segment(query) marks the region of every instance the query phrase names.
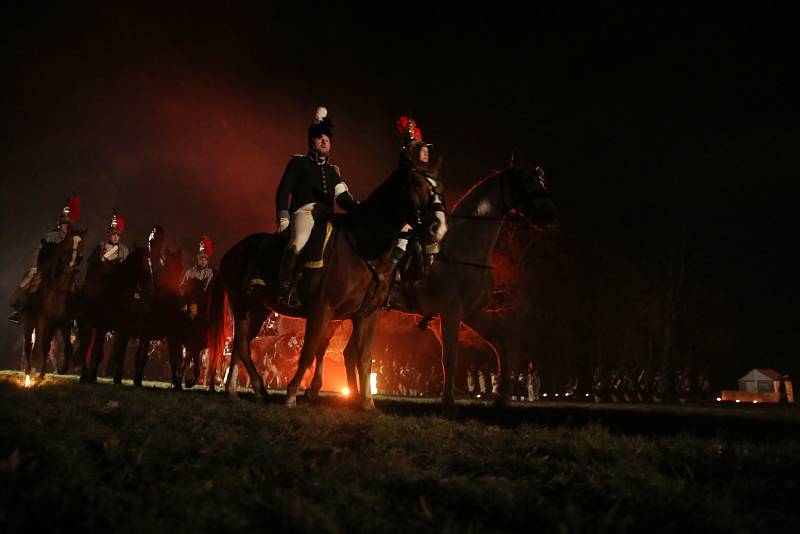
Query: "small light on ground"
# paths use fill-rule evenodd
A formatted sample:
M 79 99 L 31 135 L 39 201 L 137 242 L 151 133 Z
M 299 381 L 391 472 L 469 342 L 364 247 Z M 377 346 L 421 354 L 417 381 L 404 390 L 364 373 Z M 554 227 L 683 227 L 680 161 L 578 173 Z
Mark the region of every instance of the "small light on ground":
M 349 388 L 346 387 L 341 390 L 341 391 L 344 396 L 348 396 L 350 393 L 350 392 Z

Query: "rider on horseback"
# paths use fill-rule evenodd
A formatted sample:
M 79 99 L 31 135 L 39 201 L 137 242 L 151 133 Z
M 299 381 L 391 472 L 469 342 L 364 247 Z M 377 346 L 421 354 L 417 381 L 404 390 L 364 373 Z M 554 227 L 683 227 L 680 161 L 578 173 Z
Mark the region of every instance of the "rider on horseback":
M 296 267 L 298 257 L 308 241 L 315 224 L 320 223 L 324 225 L 333 211 L 333 200 L 345 211 L 350 211 L 358 205 L 342 180 L 339 167 L 330 163 L 330 153 L 333 134 L 333 124 L 327 116 L 327 108 L 319 107 L 316 112 L 314 120 L 308 128 L 308 153 L 304 155 L 295 155 L 291 157 L 278 187 L 276 195 L 276 207 L 279 233 L 290 232 L 289 240 L 281 260 L 279 280 L 280 300 L 286 305 L 295 307 L 300 305 L 294 290 L 298 275 Z
M 80 202 L 78 197 L 67 198 L 67 205 L 63 208 L 59 218 L 57 228 L 47 233 L 40 241 L 33 258 L 33 263 L 14 293 L 10 304 L 14 310 L 9 317 L 9 321 L 15 324 L 21 324 L 21 312 L 31 294 L 35 293 L 38 289 L 40 280 L 38 273 L 38 257 L 44 243 L 61 243 L 68 235 L 74 222 L 79 218 L 80 208 Z M 80 242 L 80 236 L 73 237 Z
M 124 231 L 125 227 L 125 222 L 122 216 L 114 212 L 109 226 L 106 240 L 100 242 L 92 252 L 87 262 L 87 278 L 91 278 L 101 271 L 106 271 L 112 266 L 117 266 L 128 256 L 129 252 L 128 248 L 121 242 L 121 235 Z
M 439 243 L 447 230 L 445 219 L 446 209 L 442 192 L 443 188 L 438 178 L 438 166 L 434 167 L 430 164 L 430 148 L 434 145 L 423 142 L 421 130 L 417 126 L 415 121 L 409 117 L 403 116 L 395 123 L 401 137 L 402 145 L 399 167 L 410 167 L 424 175 L 430 183 L 434 191 L 433 202 L 436 217 L 439 222 L 436 239 L 433 243 L 425 245 L 425 265 L 430 267 L 439 251 Z M 387 309 L 395 307 L 402 307 L 399 296 L 401 292 L 398 267 L 405 255 L 410 235 L 411 226 L 407 223 L 401 230 L 390 256 L 392 285 L 382 308 Z
M 196 264 L 187 270 L 183 277 L 181 285 L 181 291 L 185 299 L 189 299 L 187 303 L 190 318 L 194 319 L 198 312 L 198 304 L 203 302 L 202 297 L 207 289 L 214 274 L 213 268 L 209 265 L 209 258 L 213 252 L 211 239 L 204 235 L 199 244 Z M 195 289 L 202 289 L 199 292 Z

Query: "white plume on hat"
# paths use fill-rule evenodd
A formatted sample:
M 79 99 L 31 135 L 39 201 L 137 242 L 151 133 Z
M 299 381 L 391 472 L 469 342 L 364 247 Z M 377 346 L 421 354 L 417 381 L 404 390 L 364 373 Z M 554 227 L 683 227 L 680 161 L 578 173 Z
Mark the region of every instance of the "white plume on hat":
M 327 117 L 327 113 L 328 113 L 326 108 L 322 106 L 321 106 L 317 108 L 315 113 L 314 122 L 317 123 L 321 122 L 323 119 Z

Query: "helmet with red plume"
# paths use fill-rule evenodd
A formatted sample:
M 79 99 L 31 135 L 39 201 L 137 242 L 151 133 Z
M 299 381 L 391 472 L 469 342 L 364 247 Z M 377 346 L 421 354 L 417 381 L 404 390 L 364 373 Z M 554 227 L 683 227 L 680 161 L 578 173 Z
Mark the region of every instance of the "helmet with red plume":
M 203 234 L 199 243 L 198 252 L 198 257 L 204 257 L 209 258 L 213 253 L 213 246 L 211 241 L 209 237 Z
M 78 220 L 80 215 L 80 201 L 79 197 L 70 197 L 66 200 L 66 204 L 62 210 L 59 220 L 59 224 L 68 224 L 70 225 Z
M 123 234 L 125 227 L 125 221 L 122 215 L 115 212 L 112 216 L 109 228 L 109 234 Z

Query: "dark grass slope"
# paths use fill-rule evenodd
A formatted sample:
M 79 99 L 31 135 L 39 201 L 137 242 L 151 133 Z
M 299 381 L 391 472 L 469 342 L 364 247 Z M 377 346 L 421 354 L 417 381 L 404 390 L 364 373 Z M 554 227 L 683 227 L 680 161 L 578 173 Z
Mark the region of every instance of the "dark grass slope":
M 250 396 L 234 402 L 221 395 L 105 385 L 83 386 L 60 378 L 26 391 L 7 375 L 0 385 L 0 532 L 41 531 L 201 532 L 264 531 L 372 532 L 449 531 L 674 532 L 678 529 L 717 532 L 798 531 L 800 495 L 800 415 L 795 410 L 763 406 L 758 409 L 602 406 L 571 404 L 515 407 L 503 414 L 481 404 L 462 404 L 458 420 L 440 418 L 434 403 L 378 399 L 378 413 L 355 412 L 331 396 L 320 406 L 302 405 L 295 410 L 254 402 Z

